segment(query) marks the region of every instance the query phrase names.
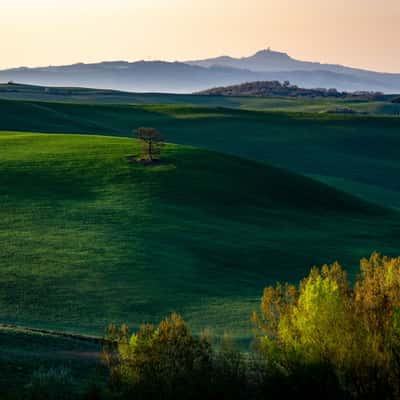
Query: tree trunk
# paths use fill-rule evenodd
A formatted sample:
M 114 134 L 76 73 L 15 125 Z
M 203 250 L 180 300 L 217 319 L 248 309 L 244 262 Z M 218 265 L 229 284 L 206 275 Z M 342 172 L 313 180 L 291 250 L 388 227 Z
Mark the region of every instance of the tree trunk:
M 149 146 L 148 148 L 149 158 L 151 162 L 153 161 L 152 156 L 152 140 L 149 140 Z

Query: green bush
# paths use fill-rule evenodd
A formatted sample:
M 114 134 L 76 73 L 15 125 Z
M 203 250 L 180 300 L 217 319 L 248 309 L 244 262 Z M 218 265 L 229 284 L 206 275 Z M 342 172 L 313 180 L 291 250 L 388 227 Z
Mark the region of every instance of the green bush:
M 301 371 L 314 382 L 314 388 L 325 384 L 327 392 L 332 392 L 332 387 L 338 387 L 345 393 L 354 398 L 398 398 L 400 394 L 400 258 L 395 259 L 373 254 L 370 259 L 361 260 L 361 271 L 352 287 L 344 270 L 336 263 L 330 266 L 326 265 L 320 269 L 314 268 L 308 277 L 297 286 L 290 285 L 271 287 L 265 289 L 259 314 L 254 314 L 253 319 L 260 331 L 258 339 L 258 352 L 270 363 L 290 377 L 295 377 Z M 303 376 L 298 383 L 310 381 Z
M 111 372 L 111 383 L 116 390 L 126 394 L 133 393 L 135 398 L 152 399 L 186 398 L 189 392 L 192 398 L 203 398 L 210 387 L 205 383 L 209 382 L 212 369 L 212 352 L 210 344 L 204 339 L 198 339 L 193 336 L 184 320 L 178 314 L 174 314 L 160 323 L 158 327 L 150 325 L 144 325 L 136 334 L 130 335 L 125 325 L 118 329 L 114 326 L 109 327 L 108 338 L 109 345 L 104 348 L 103 357 Z
M 297 285 L 288 284 L 265 288 L 259 313 L 254 313 L 253 320 L 258 332 L 252 351 L 248 353 L 238 352 L 232 339 L 227 336 L 216 346 L 206 334 L 199 338 L 193 336 L 184 320 L 175 313 L 157 326 L 145 325 L 135 334 L 131 335 L 125 325 L 120 328 L 110 326 L 103 357 L 110 370 L 112 392 L 121 399 L 218 399 L 259 400 L 268 398 L 349 399 L 400 399 L 400 258 L 388 258 L 374 253 L 370 258 L 361 260 L 361 271 L 353 284 L 338 263 L 312 269 L 309 275 Z

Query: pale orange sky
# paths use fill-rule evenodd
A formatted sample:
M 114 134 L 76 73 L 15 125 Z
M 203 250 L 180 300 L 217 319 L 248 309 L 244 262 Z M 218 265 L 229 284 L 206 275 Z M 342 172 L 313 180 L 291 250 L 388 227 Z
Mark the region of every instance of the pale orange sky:
M 179 0 L 0 0 L 0 67 L 53 65 L 110 60 L 123 60 L 132 61 L 142 59 L 183 60 L 208 57 L 226 54 L 236 56 L 247 55 L 269 46 L 276 50 L 284 51 L 299 59 L 335 63 L 383 71 L 400 73 L 400 0 Z

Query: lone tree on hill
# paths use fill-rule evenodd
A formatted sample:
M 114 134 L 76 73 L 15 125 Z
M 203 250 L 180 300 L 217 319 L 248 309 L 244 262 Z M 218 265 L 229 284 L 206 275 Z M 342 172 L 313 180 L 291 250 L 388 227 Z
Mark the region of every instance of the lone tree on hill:
M 161 150 L 164 145 L 164 139 L 160 132 L 155 129 L 150 127 L 141 127 L 134 131 L 136 136 L 142 143 L 141 155 L 140 159 L 144 160 L 148 160 L 152 162 L 160 159 Z

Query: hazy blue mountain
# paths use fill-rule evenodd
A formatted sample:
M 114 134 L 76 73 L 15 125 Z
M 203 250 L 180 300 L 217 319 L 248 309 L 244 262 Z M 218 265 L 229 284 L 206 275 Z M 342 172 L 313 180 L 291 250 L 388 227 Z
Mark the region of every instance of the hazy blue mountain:
M 140 61 L 136 62 L 128 62 L 122 61 L 87 64 L 82 63 L 64 66 L 54 66 L 35 68 L 28 68 L 24 67 L 0 71 L 0 82 L 14 81 L 20 83 L 48 86 L 77 86 L 141 92 L 165 92 L 186 93 L 204 90 L 212 87 L 239 84 L 245 82 L 275 80 L 283 81 L 288 80 L 293 84 L 306 88 L 335 88 L 342 91 L 356 91 L 360 90 L 379 91 L 390 93 L 400 93 L 400 74 L 386 74 L 360 70 L 339 66 L 305 62 L 294 60 L 286 54 L 265 50 L 257 53 L 253 56 L 237 59 L 229 57 L 221 57 L 213 59 L 187 62 Z
M 270 71 L 286 71 L 303 70 L 308 67 L 307 63 L 295 60 L 287 55 L 286 53 L 277 52 L 269 50 L 262 50 L 249 57 L 235 58 L 228 56 L 224 56 L 201 60 L 189 61 L 186 63 L 193 65 L 197 65 L 205 67 L 217 66 L 221 66 L 233 68 L 246 69 L 262 72 Z
M 320 82 L 320 86 L 326 88 L 330 86 L 342 90 L 367 90 L 384 91 L 388 93 L 399 92 L 400 74 L 395 74 L 376 72 L 334 64 L 325 64 L 317 62 L 310 62 L 297 60 L 284 53 L 267 49 L 259 51 L 253 55 L 248 57 L 235 58 L 227 56 L 193 61 L 187 61 L 188 64 L 206 67 L 226 67 L 240 69 L 245 69 L 256 72 L 263 72 L 276 73 L 291 72 L 293 76 L 292 82 L 298 84 L 298 80 L 303 79 L 303 82 L 317 83 Z M 305 74 L 306 71 L 318 75 L 310 78 L 310 74 Z M 303 87 L 313 87 L 306 83 Z M 359 88 L 359 84 L 364 85 L 364 89 Z M 350 82 L 355 78 L 357 82 Z M 335 85 L 330 85 L 331 81 Z
M 395 74 L 386 74 L 334 64 L 325 64 L 317 62 L 310 62 L 297 60 L 282 52 L 273 51 L 269 49 L 259 51 L 253 55 L 248 57 L 235 58 L 227 56 L 194 61 L 188 61 L 187 64 L 201 66 L 205 67 L 218 66 L 243 69 L 260 72 L 293 71 L 325 71 L 338 73 L 355 74 L 359 74 L 364 76 L 377 75 L 397 75 Z

